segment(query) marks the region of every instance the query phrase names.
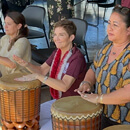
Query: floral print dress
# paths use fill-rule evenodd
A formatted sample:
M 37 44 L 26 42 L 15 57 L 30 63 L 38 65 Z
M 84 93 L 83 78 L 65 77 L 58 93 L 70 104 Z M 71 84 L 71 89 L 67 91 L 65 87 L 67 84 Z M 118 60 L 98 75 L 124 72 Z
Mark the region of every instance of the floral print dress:
M 54 23 L 62 19 L 68 18 L 72 18 L 74 15 L 74 10 L 73 6 L 74 0 L 47 0 L 48 13 L 49 25 L 50 33 L 49 31 L 50 42 L 52 42 L 53 27 Z

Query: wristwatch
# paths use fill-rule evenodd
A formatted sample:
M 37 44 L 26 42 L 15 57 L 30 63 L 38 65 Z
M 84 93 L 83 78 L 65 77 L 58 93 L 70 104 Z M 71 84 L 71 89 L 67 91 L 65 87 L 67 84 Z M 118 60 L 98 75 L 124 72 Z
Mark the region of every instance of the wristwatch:
M 49 77 L 47 76 L 45 76 L 43 80 L 43 82 L 44 84 Z

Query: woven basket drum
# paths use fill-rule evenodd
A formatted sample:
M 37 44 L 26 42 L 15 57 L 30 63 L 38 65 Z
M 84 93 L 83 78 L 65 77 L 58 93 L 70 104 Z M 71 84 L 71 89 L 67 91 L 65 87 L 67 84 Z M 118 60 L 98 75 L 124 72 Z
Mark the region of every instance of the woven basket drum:
M 79 96 L 70 96 L 68 97 L 62 98 L 56 101 L 52 104 L 51 111 L 52 116 L 53 130 L 101 130 L 101 114 L 103 109 L 102 105 L 96 105 L 87 101 L 83 99 Z
M 26 74 L 20 73 L 15 73 L 13 74 L 7 75 L 0 78 L 0 105 L 1 113 L 2 129 L 8 130 L 9 129 L 14 130 L 18 129 L 22 130 L 29 129 L 35 130 L 39 130 L 39 122 L 40 104 L 40 100 L 41 86 L 41 82 L 38 80 L 37 80 L 26 82 L 15 81 L 14 78 L 17 78 L 22 76 Z

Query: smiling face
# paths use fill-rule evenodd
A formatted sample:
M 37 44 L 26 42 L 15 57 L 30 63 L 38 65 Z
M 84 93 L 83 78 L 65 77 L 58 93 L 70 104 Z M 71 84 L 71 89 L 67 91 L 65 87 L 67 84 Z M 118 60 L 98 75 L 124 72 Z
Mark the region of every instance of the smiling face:
M 113 12 L 110 17 L 110 19 L 108 23 L 107 32 L 109 40 L 114 42 L 116 43 L 120 43 L 124 42 L 129 39 L 130 35 L 130 26 L 128 29 L 126 26 L 126 22 L 125 24 L 124 19 L 122 15 L 116 12 Z
M 17 37 L 18 31 L 21 27 L 23 25 L 19 24 L 16 24 L 10 17 L 6 16 L 5 19 L 5 28 L 4 26 L 6 34 L 9 35 L 9 36 L 14 38 L 16 35 Z
M 69 50 L 72 46 L 72 42 L 74 38 L 74 35 L 69 36 L 69 35 L 65 30 L 63 27 L 56 27 L 54 30 L 53 40 L 57 48 L 61 49 L 63 51 Z

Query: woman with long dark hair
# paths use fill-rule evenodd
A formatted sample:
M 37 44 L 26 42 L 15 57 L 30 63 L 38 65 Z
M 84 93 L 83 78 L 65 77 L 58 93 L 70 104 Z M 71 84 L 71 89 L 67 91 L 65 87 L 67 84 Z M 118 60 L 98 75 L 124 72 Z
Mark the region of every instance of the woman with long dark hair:
M 5 24 L 4 28 L 5 28 L 6 35 L 3 36 L 0 41 L 0 71 L 2 75 L 4 75 L 16 72 L 25 70 L 17 64 L 16 63 L 12 58 L 13 55 L 15 54 L 19 56 L 25 60 L 28 61 L 32 60 L 31 59 L 31 47 L 29 42 L 27 38 L 26 38 L 28 35 L 28 28 L 25 22 L 25 18 L 24 17 L 21 13 L 17 12 L 8 12 L 5 18 Z

